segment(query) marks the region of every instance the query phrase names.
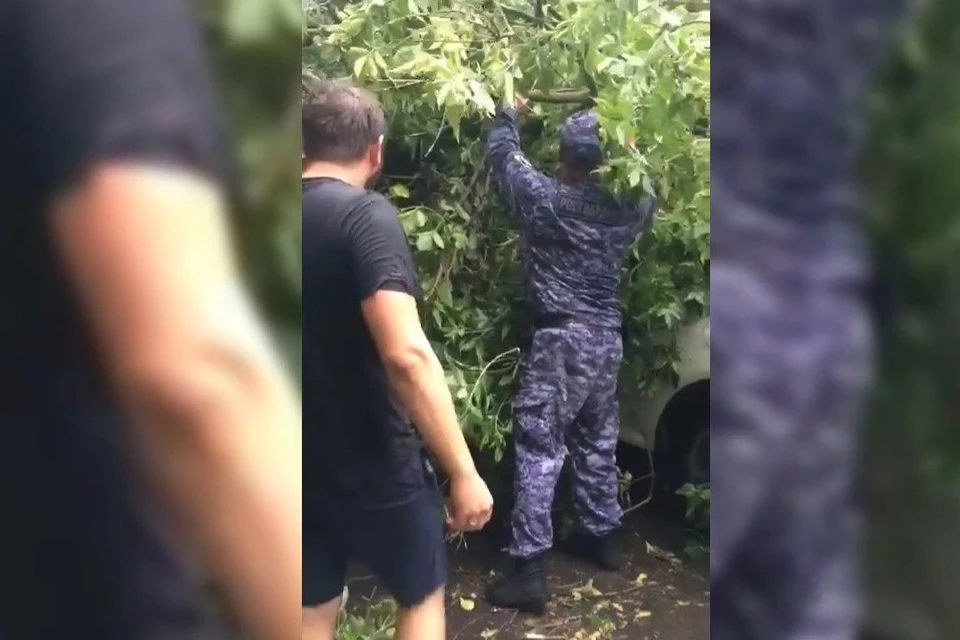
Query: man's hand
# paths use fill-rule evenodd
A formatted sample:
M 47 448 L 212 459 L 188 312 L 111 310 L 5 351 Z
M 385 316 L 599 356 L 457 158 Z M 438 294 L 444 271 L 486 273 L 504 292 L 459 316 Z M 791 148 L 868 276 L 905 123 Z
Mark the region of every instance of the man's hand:
M 459 531 L 475 531 L 483 528 L 491 518 L 493 506 L 493 498 L 486 484 L 476 471 L 450 478 L 451 515 L 447 518 L 447 525 L 452 529 Z
M 513 107 L 516 112 L 520 114 L 528 113 L 531 109 L 531 105 L 529 100 L 521 95 L 517 94 L 514 99 L 514 103 Z

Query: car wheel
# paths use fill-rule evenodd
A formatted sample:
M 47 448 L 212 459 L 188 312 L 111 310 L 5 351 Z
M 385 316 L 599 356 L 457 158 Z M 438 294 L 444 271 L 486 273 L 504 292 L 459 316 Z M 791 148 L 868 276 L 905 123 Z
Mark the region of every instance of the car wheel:
M 665 421 L 658 430 L 655 462 L 656 482 L 659 495 L 669 498 L 676 495 L 676 491 L 686 483 L 708 483 L 710 478 L 710 440 L 708 396 L 700 396 L 695 399 L 689 396 L 686 402 L 674 407 Z
M 687 473 L 686 482 L 697 484 L 709 483 L 710 479 L 710 431 L 708 427 L 700 429 L 694 438 L 687 452 L 687 465 L 686 463 Z

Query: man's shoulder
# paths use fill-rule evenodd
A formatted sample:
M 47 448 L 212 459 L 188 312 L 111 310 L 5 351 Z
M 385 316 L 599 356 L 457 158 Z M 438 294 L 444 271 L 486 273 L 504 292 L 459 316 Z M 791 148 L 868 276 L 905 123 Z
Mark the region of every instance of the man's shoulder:
M 387 214 L 396 216 L 396 208 L 381 194 L 336 180 L 326 179 L 303 179 L 302 184 L 302 202 L 304 215 L 322 212 L 326 215 L 338 211 L 345 217 L 357 215 L 368 215 L 379 216 Z
M 536 169 L 522 153 L 518 152 L 514 154 L 515 161 L 504 168 L 504 175 L 508 181 L 517 185 L 521 185 L 530 191 L 535 191 L 544 195 L 556 189 L 557 183 L 555 179 Z
M 302 199 L 305 204 L 314 204 L 328 206 L 332 203 L 341 201 L 346 202 L 351 202 L 361 198 L 368 192 L 336 179 L 330 178 L 319 177 L 315 178 L 302 178 Z
M 395 218 L 397 214 L 397 209 L 385 196 L 376 191 L 364 190 L 358 198 L 354 209 L 375 217 L 384 216 Z

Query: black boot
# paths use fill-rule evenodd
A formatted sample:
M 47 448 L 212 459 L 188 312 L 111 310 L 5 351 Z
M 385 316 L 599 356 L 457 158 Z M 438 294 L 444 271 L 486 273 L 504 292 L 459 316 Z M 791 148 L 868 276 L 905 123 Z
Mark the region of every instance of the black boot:
M 505 576 L 489 585 L 486 590 L 485 597 L 489 605 L 499 608 L 515 609 L 521 612 L 539 615 L 543 615 L 549 597 L 546 578 L 544 554 L 530 559 L 518 559 L 513 569 Z
M 597 565 L 600 569 L 611 572 L 618 572 L 622 565 L 622 547 L 617 530 L 601 536 L 593 536 L 583 533 L 575 533 L 570 536 L 559 546 L 559 550 Z

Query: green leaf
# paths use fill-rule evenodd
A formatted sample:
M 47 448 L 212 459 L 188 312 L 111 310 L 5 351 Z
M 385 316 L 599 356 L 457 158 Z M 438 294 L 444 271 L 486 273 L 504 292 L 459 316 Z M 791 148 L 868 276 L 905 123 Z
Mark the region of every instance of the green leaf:
M 390 188 L 390 193 L 394 198 L 403 199 L 410 199 L 410 194 L 409 190 L 405 184 L 399 183 L 394 183 Z
M 686 321 L 686 315 L 710 303 L 705 263 L 709 257 L 710 139 L 693 136 L 692 123 L 709 117 L 709 29 L 691 24 L 661 37 L 663 6 L 644 1 L 616 0 L 605 3 L 553 0 L 549 4 L 560 20 L 539 25 L 476 1 L 384 0 L 338 3 L 338 21 L 307 0 L 303 16 L 314 37 L 302 48 L 304 76 L 353 78 L 380 98 L 387 120 L 388 142 L 383 182 L 390 198 L 405 206 L 399 216 L 411 245 L 418 277 L 432 293 L 424 306 L 424 328 L 449 377 L 464 431 L 498 457 L 511 427 L 509 408 L 516 372 L 524 302 L 518 224 L 484 169 L 484 147 L 489 117 L 499 101 L 512 102 L 514 94 L 549 93 L 595 84 L 595 108 L 600 114 L 607 161 L 600 177 L 604 186 L 627 201 L 655 188 L 661 197 L 660 211 L 650 232 L 628 251 L 623 270 L 621 298 L 624 314 L 642 329 L 625 345 L 625 367 L 636 373 L 636 389 L 653 390 L 670 381 L 679 357 L 670 329 Z M 521 134 L 524 151 L 536 167 L 551 167 L 556 161 L 559 128 L 575 105 L 536 102 L 534 117 L 524 119 Z M 226 104 L 246 105 L 250 91 L 226 98 Z M 666 329 L 666 343 L 653 346 L 647 335 Z M 270 164 L 257 163 L 250 171 L 252 185 Z M 244 143 L 252 149 L 270 136 L 259 132 Z M 296 288 L 301 281 L 297 256 L 289 278 Z M 294 232 L 300 227 L 296 203 L 287 223 Z M 637 152 L 623 146 L 627 137 L 637 140 Z M 677 8 L 676 15 L 689 22 L 685 9 Z M 294 121 L 290 139 L 298 142 Z
M 452 129 L 456 140 L 460 142 L 460 128 L 464 112 L 464 110 L 462 106 L 458 104 L 447 104 L 445 111 L 445 116 L 446 120 Z
M 367 54 L 358 58 L 354 61 L 353 68 L 353 75 L 358 78 L 361 78 L 368 59 Z
M 437 288 L 436 294 L 440 302 L 447 306 L 452 306 L 453 303 L 452 298 L 452 289 L 449 281 L 443 281 Z

